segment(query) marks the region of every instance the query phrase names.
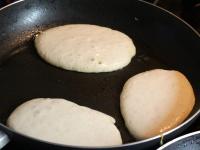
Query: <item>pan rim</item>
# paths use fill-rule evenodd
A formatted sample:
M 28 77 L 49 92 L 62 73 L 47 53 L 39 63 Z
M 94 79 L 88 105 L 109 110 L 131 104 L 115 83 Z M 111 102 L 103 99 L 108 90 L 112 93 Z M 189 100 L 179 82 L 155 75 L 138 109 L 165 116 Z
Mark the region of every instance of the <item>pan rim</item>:
M 158 150 L 164 150 L 162 149 L 166 148 L 171 145 L 179 141 L 181 141 L 181 140 L 195 135 L 200 134 L 200 133 L 199 129 L 198 131 L 192 132 L 178 137 L 168 142 L 162 146 L 157 149 Z
M 157 7 L 156 8 L 161 10 L 166 13 L 167 13 L 180 21 L 188 27 L 200 38 L 200 33 L 186 21 L 181 18 L 173 13 L 157 5 L 155 5 L 149 2 L 147 2 L 143 0 L 136 0 L 139 1 L 142 3 L 147 3 L 145 4 L 149 5 L 153 7 Z
M 6 129 L 11 132 L 22 136 L 26 138 L 34 140 L 40 142 L 57 146 L 66 147 L 76 148 L 81 149 L 105 149 L 120 148 L 132 146 L 134 146 L 147 143 L 152 141 L 161 139 L 166 136 L 173 133 L 173 132 L 178 130 L 189 123 L 194 119 L 199 116 L 200 116 L 200 108 L 198 108 L 198 109 L 195 113 L 182 123 L 176 127 L 166 132 L 161 135 L 158 135 L 147 139 L 134 142 L 124 144 L 113 146 L 107 146 L 95 147 L 81 146 L 67 145 L 63 144 L 59 144 L 42 140 L 31 137 L 18 132 L 13 130 L 13 129 L 8 128 L 8 127 L 0 122 L 0 126 Z M 185 25 L 195 34 L 200 38 L 200 33 L 196 30 L 188 23 L 182 19 L 171 12 L 159 6 L 153 4 L 149 2 L 147 2 L 143 0 L 135 0 L 146 5 L 150 5 L 148 6 L 154 7 L 171 16 L 174 17 Z M 1 12 L 1 11 L 8 8 L 12 6 L 26 1 L 27 0 L 18 0 L 1 8 L 0 9 L 0 14 Z
M 14 2 L 4 6 L 5 7 L 1 7 L 0 10 L 1 11 L 11 6 L 19 3 L 24 1 L 26 0 L 18 0 Z
M 145 3 L 147 5 L 151 5 L 149 6 L 156 7 L 158 9 L 162 10 L 164 12 L 169 14 L 177 19 L 183 23 L 188 27 L 200 38 L 200 33 L 195 29 L 193 28 L 195 27 L 193 27 L 187 22 L 178 16 L 171 12 L 157 5 L 153 4 L 149 2 L 147 2 L 143 0 L 135 0 L 141 2 L 141 3 Z M 25 2 L 27 0 L 18 0 L 5 6 L 0 8 L 0 12 L 5 9 L 12 6 L 13 5 L 17 4 L 21 2 Z

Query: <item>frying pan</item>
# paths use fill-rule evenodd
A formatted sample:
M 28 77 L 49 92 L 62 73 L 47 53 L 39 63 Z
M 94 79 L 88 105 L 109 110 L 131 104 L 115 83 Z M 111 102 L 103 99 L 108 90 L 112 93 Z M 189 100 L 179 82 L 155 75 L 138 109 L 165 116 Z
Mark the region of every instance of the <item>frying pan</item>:
M 26 0 L 14 3 L 5 7 L 0 10 L 0 83 L 0 138 L 2 147 L 10 140 L 23 144 L 28 149 L 96 149 L 86 147 L 66 146 L 42 141 L 34 139 L 16 132 L 6 127 L 6 119 L 13 110 L 22 103 L 30 99 L 39 97 L 64 98 L 74 102 L 100 111 L 112 116 L 116 119 L 116 124 L 120 131 L 123 139 L 124 144 L 119 146 L 107 147 L 101 147 L 98 149 L 138 149 L 149 148 L 153 145 L 159 145 L 161 135 L 144 140 L 138 141 L 130 135 L 125 126 L 119 107 L 119 95 L 126 80 L 132 76 L 141 72 L 155 68 L 172 69 L 178 70 L 185 74 L 191 82 L 196 94 L 196 101 L 195 106 L 190 116 L 180 125 L 174 129 L 163 134 L 164 142 L 175 137 L 188 127 L 200 114 L 199 106 L 200 90 L 200 73 L 199 69 L 200 63 L 199 55 L 200 45 L 200 35 L 186 23 L 172 14 L 160 8 L 146 2 L 135 0 L 126 0 L 122 1 L 110 0 Z M 63 70 L 50 65 L 43 61 L 37 54 L 33 42 L 34 35 L 43 30 L 56 26 L 71 23 L 95 24 L 115 29 L 125 33 L 132 38 L 137 48 L 137 55 L 128 66 L 123 69 L 109 73 L 89 74 Z
M 199 150 L 200 142 L 200 131 L 195 131 L 197 132 L 193 132 L 179 137 L 165 144 L 156 150 Z

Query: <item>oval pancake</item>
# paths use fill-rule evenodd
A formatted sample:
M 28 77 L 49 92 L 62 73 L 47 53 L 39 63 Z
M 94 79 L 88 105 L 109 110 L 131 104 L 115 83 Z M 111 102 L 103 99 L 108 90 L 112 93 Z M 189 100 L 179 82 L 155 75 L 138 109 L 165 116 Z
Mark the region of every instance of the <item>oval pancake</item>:
M 132 40 L 125 34 L 115 30 L 108 28 L 95 25 L 81 24 L 71 24 L 52 28 L 40 33 L 35 39 L 35 45 L 38 53 L 44 60 L 53 65 L 67 70 L 90 73 L 109 72 L 121 69 L 129 64 L 132 58 L 135 54 L 136 50 Z
M 20 133 L 42 140 L 59 144 L 79 146 L 87 146 L 91 147 L 121 145 L 122 141 L 119 130 L 115 127 L 115 119 L 105 114 L 89 108 L 78 105 L 72 102 L 68 101 L 64 99 L 58 99 L 38 98 L 26 102 L 21 105 L 15 109 L 8 119 L 7 122 L 8 127 L 9 127 Z
M 139 139 L 144 139 L 159 135 L 179 125 L 185 120 L 192 110 L 195 103 L 195 98 L 194 93 L 192 87 L 186 77 L 181 73 L 177 71 L 173 71 L 158 69 L 153 70 L 138 74 L 134 76 L 127 81 L 124 86 L 121 94 L 120 101 L 121 112 L 124 119 L 127 127 L 131 134 L 135 137 Z

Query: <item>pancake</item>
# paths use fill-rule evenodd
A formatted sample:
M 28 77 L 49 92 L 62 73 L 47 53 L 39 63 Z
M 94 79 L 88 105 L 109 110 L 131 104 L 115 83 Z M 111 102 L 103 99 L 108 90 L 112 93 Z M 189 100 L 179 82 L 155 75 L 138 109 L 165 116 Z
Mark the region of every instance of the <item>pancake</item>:
M 71 145 L 76 146 L 88 146 L 92 147 L 105 146 L 109 146 L 118 145 L 122 144 L 120 133 L 114 124 L 115 123 L 115 119 L 105 114 L 89 108 L 82 106 L 80 106 L 72 102 L 68 101 L 64 99 L 59 99 L 37 98 L 24 103 L 15 109 L 8 119 L 7 122 L 7 126 L 18 132 L 31 137 L 42 140 L 59 144 Z
M 109 72 L 121 69 L 129 64 L 132 58 L 136 52 L 135 47 L 131 39 L 125 34 L 115 30 L 108 28 L 95 25 L 81 24 L 74 24 L 70 25 L 66 25 L 53 28 L 47 30 L 40 33 L 35 39 L 35 44 L 38 54 L 47 62 L 55 66 L 68 70 L 90 73 Z
M 186 77 L 181 73 L 177 71 L 173 71 L 158 69 L 153 70 L 138 74 L 134 76 L 127 81 L 124 86 L 121 94 L 120 101 L 121 112 L 124 119 L 127 127 L 131 134 L 135 137 L 139 139 L 144 139 L 159 135 L 181 124 L 185 120 L 192 110 L 195 103 L 195 98 L 194 93 L 192 87 Z

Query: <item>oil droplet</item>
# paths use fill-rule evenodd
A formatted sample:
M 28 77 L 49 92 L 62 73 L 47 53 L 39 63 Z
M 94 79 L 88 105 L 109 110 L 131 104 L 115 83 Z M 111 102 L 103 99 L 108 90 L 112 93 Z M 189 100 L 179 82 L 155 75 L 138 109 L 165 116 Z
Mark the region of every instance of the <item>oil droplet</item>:
M 136 21 L 140 20 L 136 17 L 134 17 L 134 20 Z

